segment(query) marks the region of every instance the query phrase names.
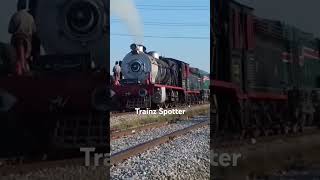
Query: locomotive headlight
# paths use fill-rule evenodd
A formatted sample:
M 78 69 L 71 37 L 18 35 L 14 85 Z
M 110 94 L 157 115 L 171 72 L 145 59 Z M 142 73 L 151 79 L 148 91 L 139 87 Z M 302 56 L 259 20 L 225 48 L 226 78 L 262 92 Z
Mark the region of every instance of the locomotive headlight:
M 148 93 L 146 89 L 140 89 L 139 92 L 139 96 L 141 97 L 145 97 Z
M 77 1 L 71 4 L 67 10 L 66 13 L 66 23 L 68 27 L 71 31 L 72 32 L 79 35 L 85 35 L 95 30 L 98 24 L 99 20 L 99 11 L 97 6 L 89 1 L 83 0 L 81 1 Z
M 130 67 L 132 72 L 139 72 L 141 68 L 141 63 L 137 62 L 133 62 L 135 63 L 132 63 Z

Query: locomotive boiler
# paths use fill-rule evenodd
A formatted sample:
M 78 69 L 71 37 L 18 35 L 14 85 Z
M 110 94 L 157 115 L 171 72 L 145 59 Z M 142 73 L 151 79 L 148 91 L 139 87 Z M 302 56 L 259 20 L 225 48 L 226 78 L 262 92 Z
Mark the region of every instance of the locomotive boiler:
M 146 52 L 146 48 L 141 45 L 132 44 L 131 49 L 132 51 L 125 56 L 123 60 L 122 71 L 125 79 L 135 79 L 141 82 L 146 82 L 148 81 L 153 84 L 157 83 L 167 85 L 177 85 L 178 74 L 173 72 L 173 69 L 177 69 L 178 61 L 161 58 L 158 53 L 154 51 Z
M 208 74 L 196 68 L 192 68 L 185 62 L 171 58 L 163 57 L 154 51 L 147 52 L 146 48 L 141 45 L 133 44 L 130 46 L 131 50 L 124 58 L 122 62 L 122 70 L 123 78 L 121 81 L 119 86 L 114 86 L 115 95 L 119 100 L 121 106 L 129 109 L 138 108 L 148 108 L 156 106 L 165 107 L 176 106 L 180 104 L 204 101 L 208 100 Z
M 31 74 L 19 76 L 11 73 L 10 68 L 6 68 L 5 73 L 0 73 L 0 105 L 1 127 L 1 141 L 7 149 L 1 149 L 1 155 L 8 155 L 7 152 L 15 152 L 32 153 L 36 151 L 74 150 L 79 151 L 78 147 L 85 146 L 106 148 L 108 142 L 107 138 L 108 130 L 105 111 L 106 111 L 106 85 L 108 76 L 106 72 L 108 68 L 107 59 L 109 55 L 107 24 L 109 20 L 107 13 L 109 5 L 105 0 L 54 0 L 46 2 L 35 0 L 29 0 L 27 9 L 34 17 L 41 43 L 45 52 L 37 59 L 30 64 Z

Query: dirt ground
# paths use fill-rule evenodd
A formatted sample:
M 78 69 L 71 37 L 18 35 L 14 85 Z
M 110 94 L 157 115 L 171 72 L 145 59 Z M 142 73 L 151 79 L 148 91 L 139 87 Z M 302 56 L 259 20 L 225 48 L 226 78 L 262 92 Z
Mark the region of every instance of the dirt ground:
M 209 112 L 209 104 L 205 104 L 203 105 L 195 105 L 190 107 L 176 108 L 171 108 L 173 109 L 177 109 L 186 110 L 185 114 L 183 115 L 169 115 L 165 116 L 158 114 L 154 115 L 150 114 L 146 115 L 139 115 L 135 113 L 137 112 L 131 112 L 133 113 L 117 116 L 111 116 L 110 119 L 110 127 L 113 128 L 118 128 L 124 125 L 126 126 L 129 125 L 137 125 L 137 126 L 144 122 L 143 121 L 149 122 L 156 121 L 160 121 L 161 119 L 165 120 L 166 119 L 171 119 L 175 117 L 181 117 L 185 118 L 185 116 L 190 116 L 195 115 L 198 113 L 196 112 L 201 112 L 205 110 Z
M 313 164 L 320 164 L 320 130 L 315 132 L 297 137 L 285 137 L 272 140 L 265 142 L 259 142 L 259 140 L 254 144 L 250 144 L 242 146 L 225 149 L 216 149 L 215 152 L 230 153 L 239 153 L 242 155 L 238 162 L 237 166 L 226 167 L 216 166 L 214 167 L 212 172 L 217 179 L 243 180 L 248 179 L 247 176 L 252 175 L 263 177 L 268 175 L 286 171 L 293 168 L 306 167 Z

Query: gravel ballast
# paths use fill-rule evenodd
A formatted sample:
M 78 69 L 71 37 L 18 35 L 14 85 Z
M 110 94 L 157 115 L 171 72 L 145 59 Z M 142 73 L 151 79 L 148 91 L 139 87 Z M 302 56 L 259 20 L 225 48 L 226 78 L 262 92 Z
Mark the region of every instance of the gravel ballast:
M 161 127 L 140 131 L 135 134 L 134 134 L 124 137 L 118 139 L 112 140 L 110 144 L 111 146 L 111 154 L 117 153 L 118 152 L 129 148 L 134 146 L 154 139 L 171 133 L 175 131 L 180 130 L 198 123 L 205 120 L 208 120 L 208 118 L 202 117 L 201 116 L 197 117 L 192 119 L 193 120 L 179 121 L 175 123 L 166 125 Z
M 130 158 L 126 161 L 111 168 L 111 179 L 209 179 L 210 173 L 209 171 L 210 167 L 209 154 L 210 156 L 209 145 L 209 128 L 207 125 L 206 127 L 195 130 L 183 136 L 179 137 L 168 143 L 160 145 L 137 156 Z
M 9 175 L 2 177 L 0 177 L 0 180 L 106 180 L 109 173 L 108 170 L 110 169 L 107 167 L 95 167 L 75 166 L 71 166 L 69 167 L 62 167 L 56 168 L 44 169 L 37 171 L 31 172 L 27 174 L 17 175 L 18 174 L 13 175 Z

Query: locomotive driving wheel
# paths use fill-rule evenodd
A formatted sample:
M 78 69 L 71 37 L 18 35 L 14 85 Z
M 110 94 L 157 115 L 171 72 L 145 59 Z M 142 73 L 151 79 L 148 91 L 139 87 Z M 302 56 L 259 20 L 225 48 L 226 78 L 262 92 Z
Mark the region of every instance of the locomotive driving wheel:
M 219 120 L 218 105 L 216 95 L 213 95 L 213 104 L 214 105 L 210 106 L 210 116 L 212 116 L 214 120 L 214 122 L 212 123 L 214 127 L 213 130 L 214 128 L 214 137 L 217 137 L 218 136 L 219 128 Z
M 266 136 L 270 136 L 273 132 L 272 115 L 272 111 L 271 113 L 266 103 L 262 103 L 260 107 L 261 111 L 262 111 L 261 115 L 263 119 L 263 135 Z
M 168 105 L 164 102 L 165 103 L 162 103 L 158 104 L 159 109 L 160 108 L 164 108 L 163 109 L 167 108 Z
M 262 108 L 263 106 L 257 102 L 251 102 L 250 101 L 246 103 L 244 108 L 245 112 L 244 111 L 245 116 L 243 117 L 243 121 L 242 126 L 243 124 L 243 129 L 242 138 L 256 138 L 262 135 L 267 135 L 268 133 L 268 123 L 265 123 L 266 118 L 267 120 L 267 115 L 263 110 Z
M 165 109 L 169 108 L 169 103 L 164 102 L 166 103 L 164 103 L 164 108 L 167 108 Z
M 241 119 L 242 119 L 241 106 L 236 100 L 232 98 L 228 98 L 225 96 L 218 96 L 217 101 L 216 110 L 217 112 L 215 117 L 216 121 L 215 125 L 216 135 L 226 138 L 234 139 L 238 139 L 242 128 L 242 124 Z

